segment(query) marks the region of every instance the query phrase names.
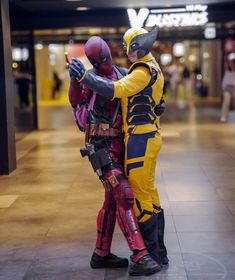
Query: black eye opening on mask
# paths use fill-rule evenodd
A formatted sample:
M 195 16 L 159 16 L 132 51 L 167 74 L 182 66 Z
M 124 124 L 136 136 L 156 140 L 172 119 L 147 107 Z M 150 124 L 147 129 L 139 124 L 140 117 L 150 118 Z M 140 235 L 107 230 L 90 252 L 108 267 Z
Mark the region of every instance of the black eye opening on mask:
M 130 44 L 130 48 L 131 52 L 133 52 L 139 49 L 139 44 L 135 41 Z
M 110 61 L 109 55 L 106 53 L 101 51 L 100 54 L 100 58 L 101 64 L 109 64 L 109 59 Z
M 125 43 L 125 42 L 122 43 L 123 51 L 126 52 L 127 51 L 127 47 Z
M 88 57 L 88 58 L 90 62 L 94 67 L 94 68 L 98 69 L 100 65 L 100 63 L 96 61 L 93 57 Z

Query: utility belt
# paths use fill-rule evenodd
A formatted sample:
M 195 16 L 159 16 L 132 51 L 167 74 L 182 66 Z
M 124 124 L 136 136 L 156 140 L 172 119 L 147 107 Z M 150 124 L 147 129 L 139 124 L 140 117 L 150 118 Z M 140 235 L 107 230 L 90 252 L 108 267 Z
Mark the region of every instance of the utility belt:
M 87 124 L 86 127 L 86 139 L 87 139 L 91 136 L 111 137 L 115 137 L 120 135 L 122 132 L 122 130 L 118 128 L 116 128 L 110 127 L 110 125 L 105 123 L 102 123 L 98 124 Z

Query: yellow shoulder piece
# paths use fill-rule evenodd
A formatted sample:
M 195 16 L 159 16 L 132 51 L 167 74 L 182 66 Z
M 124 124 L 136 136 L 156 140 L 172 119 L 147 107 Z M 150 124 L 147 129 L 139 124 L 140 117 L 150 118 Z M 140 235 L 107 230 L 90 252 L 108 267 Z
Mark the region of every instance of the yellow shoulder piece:
M 128 71 L 128 74 L 130 74 L 136 67 L 143 66 L 149 69 L 150 75 L 152 72 L 152 68 L 149 64 L 145 62 L 139 62 L 141 61 L 137 62 L 136 62 L 132 64 Z

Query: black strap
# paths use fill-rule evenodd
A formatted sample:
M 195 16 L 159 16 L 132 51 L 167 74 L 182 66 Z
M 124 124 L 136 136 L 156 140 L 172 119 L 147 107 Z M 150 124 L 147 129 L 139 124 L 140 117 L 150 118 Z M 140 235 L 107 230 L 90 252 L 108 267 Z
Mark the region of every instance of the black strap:
M 158 74 L 157 70 L 153 69 L 152 68 L 151 77 L 151 78 L 148 84 L 145 88 L 151 87 L 156 81 L 158 76 Z
M 161 206 L 156 206 L 158 205 L 153 204 L 153 208 L 156 210 L 161 211 Z
M 122 174 L 118 174 L 120 175 L 116 175 L 116 178 L 118 182 L 119 182 L 124 179 L 125 179 L 124 175 Z
M 135 197 L 136 205 L 140 213 L 142 212 L 141 204 L 140 203 L 138 199 L 136 198 Z
M 129 74 L 137 67 L 142 66 L 148 68 L 148 69 L 151 74 L 152 70 L 152 67 L 145 62 L 135 62 L 135 63 L 131 65 L 130 69 L 128 70 L 128 74 Z
M 127 74 L 127 69 L 118 67 L 119 66 L 114 65 L 113 68 L 114 68 L 116 75 L 117 73 L 117 78 L 120 79 Z M 116 119 L 120 106 L 120 101 L 119 99 L 117 106 L 115 110 L 114 115 L 112 119 L 112 125 L 113 125 Z
M 112 125 L 113 125 L 116 119 L 120 106 L 120 100 L 118 100 L 118 103 L 115 110 L 112 120 Z
M 147 210 L 143 210 L 141 214 L 137 217 L 137 220 L 140 221 L 145 215 L 149 215 L 152 216 L 153 212 Z
M 151 78 L 149 82 L 144 89 L 145 89 L 152 86 L 156 81 L 158 76 L 158 71 L 154 68 L 149 65 L 145 62 L 137 62 L 133 64 L 129 70 L 128 74 L 129 73 L 130 73 L 137 67 L 142 66 L 146 68 L 148 68 L 149 72 L 150 72 Z

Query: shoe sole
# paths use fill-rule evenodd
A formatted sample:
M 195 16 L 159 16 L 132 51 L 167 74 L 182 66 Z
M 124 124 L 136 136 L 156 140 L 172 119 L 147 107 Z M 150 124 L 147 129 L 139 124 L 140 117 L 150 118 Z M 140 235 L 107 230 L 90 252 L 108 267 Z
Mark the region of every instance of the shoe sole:
M 90 264 L 90 265 L 92 269 L 97 269 L 112 268 L 123 268 L 128 267 L 129 264 L 128 263 L 121 266 L 119 265 L 113 265 L 115 264 L 109 265 L 98 265 Z
M 130 276 L 148 276 L 156 273 L 161 271 L 161 267 L 156 267 L 158 268 L 155 268 L 149 271 L 141 273 L 140 275 L 140 273 L 130 272 L 129 273 Z
M 165 261 L 161 261 L 162 265 L 166 266 L 167 265 L 169 264 L 169 260 L 167 256 L 165 259 Z

